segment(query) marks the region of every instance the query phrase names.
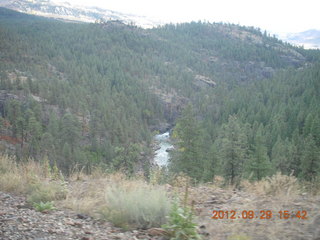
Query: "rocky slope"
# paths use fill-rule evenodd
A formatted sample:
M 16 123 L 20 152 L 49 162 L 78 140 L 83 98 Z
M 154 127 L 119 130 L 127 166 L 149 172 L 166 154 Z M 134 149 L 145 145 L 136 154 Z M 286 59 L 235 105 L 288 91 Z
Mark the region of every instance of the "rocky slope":
M 142 27 L 148 28 L 159 25 L 160 23 L 156 21 L 151 20 L 145 17 L 131 14 L 126 14 L 106 9 L 96 7 L 74 6 L 67 2 L 61 3 L 57 3 L 53 1 L 49 0 L 21 0 L 17 1 L 13 0 L 4 0 L 6 1 L 1 1 L 0 6 L 24 13 L 47 17 L 69 21 L 88 22 L 93 22 L 98 21 L 102 19 L 109 20 L 117 20 L 122 21 L 127 24 L 136 24 Z
M 320 202 L 320 198 L 312 197 L 307 195 L 287 196 L 282 196 L 278 195 L 272 196 L 265 196 L 245 191 L 241 191 L 227 190 L 219 188 L 215 189 L 204 187 L 196 189 L 191 189 L 190 194 L 195 196 L 195 207 L 198 212 L 200 229 L 208 235 L 208 239 L 212 240 L 237 239 L 251 239 L 266 240 L 279 239 L 294 240 L 311 239 L 315 240 L 320 239 L 320 230 L 319 232 L 320 220 L 319 210 Z M 287 211 L 295 213 L 302 209 L 307 212 L 307 219 L 302 219 L 296 218 L 292 213 L 289 219 L 280 219 L 279 211 Z M 228 219 L 225 217 L 221 219 L 212 219 L 213 215 L 213 211 L 222 211 L 230 211 L 234 210 L 236 213 L 236 219 Z M 260 211 L 269 211 L 273 214 L 271 219 L 260 219 Z M 254 211 L 256 216 L 252 219 L 244 219 L 245 214 L 250 211 Z
M 214 186 L 189 187 L 189 199 L 192 203 L 197 216 L 199 231 L 204 239 L 216 240 L 237 239 L 248 239 L 269 240 L 276 239 L 297 240 L 308 239 L 316 240 L 320 239 L 319 227 L 320 223 L 320 196 L 312 196 L 306 193 L 298 194 L 268 196 L 243 190 L 224 189 Z M 118 228 L 113 227 L 110 223 L 94 219 L 84 214 L 78 213 L 65 209 L 61 209 L 43 213 L 38 212 L 26 204 L 26 199 L 23 197 L 0 192 L 0 240 L 35 239 L 39 240 L 52 239 L 67 240 L 65 239 L 97 240 L 122 239 L 120 240 L 143 239 L 149 240 L 166 239 L 160 235 L 164 232 L 160 229 L 136 230 L 126 232 Z M 262 210 L 270 210 L 273 214 L 272 219 L 243 219 L 240 212 L 253 210 L 257 213 Z M 281 220 L 277 212 L 287 210 L 291 213 L 304 210 L 308 213 L 305 220 L 294 217 Z M 212 219 L 213 211 L 221 211 L 227 211 L 236 210 L 237 219 Z M 172 193 L 184 192 L 184 187 L 178 189 L 167 184 L 167 190 Z
M 123 240 L 142 239 L 160 239 L 160 237 L 148 234 L 148 231 L 139 231 L 137 230 L 125 232 L 118 228 L 113 227 L 110 223 L 96 220 L 86 215 L 80 214 L 67 210 L 56 210 L 44 213 L 38 212 L 26 204 L 26 199 L 23 197 L 0 192 L 0 240 L 22 240 L 26 239 L 41 240 L 50 240 L 48 239 L 65 240 L 78 239 L 85 240 L 104 240 L 119 239 Z

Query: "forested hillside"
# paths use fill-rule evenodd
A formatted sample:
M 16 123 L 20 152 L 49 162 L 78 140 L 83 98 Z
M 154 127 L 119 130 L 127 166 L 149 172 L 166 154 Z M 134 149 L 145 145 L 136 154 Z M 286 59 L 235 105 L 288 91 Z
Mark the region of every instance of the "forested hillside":
M 215 174 L 223 175 L 232 183 L 237 183 L 243 176 L 258 179 L 279 171 L 285 174 L 293 174 L 307 180 L 312 180 L 319 174 L 320 126 L 319 64 L 320 54 L 318 50 L 306 50 L 294 47 L 254 28 L 228 24 L 195 22 L 176 25 L 168 25 L 148 30 L 126 25 L 118 21 L 112 21 L 95 24 L 66 23 L 27 15 L 0 8 L 0 70 L 1 150 L 14 154 L 20 162 L 30 157 L 40 160 L 47 159 L 67 173 L 76 167 L 86 169 L 89 173 L 93 166 L 100 166 L 111 171 L 121 169 L 133 174 L 140 162 L 147 171 L 151 151 L 152 131 L 174 126 L 173 135 L 176 147 L 172 154 L 170 169 L 174 172 L 183 172 L 200 181 L 210 181 Z

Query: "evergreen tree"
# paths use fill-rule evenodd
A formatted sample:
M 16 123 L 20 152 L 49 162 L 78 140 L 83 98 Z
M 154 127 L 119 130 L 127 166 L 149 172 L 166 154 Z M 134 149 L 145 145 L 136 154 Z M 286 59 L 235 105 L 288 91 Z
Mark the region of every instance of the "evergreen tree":
M 201 179 L 204 170 L 203 161 L 201 154 L 201 142 L 200 135 L 201 133 L 199 124 L 195 118 L 193 110 L 190 104 L 183 111 L 181 116 L 177 122 L 175 129 L 174 127 L 173 137 L 176 141 L 177 145 L 177 149 L 175 150 L 171 159 L 170 168 L 175 172 L 183 172 L 191 177 L 195 179 Z
M 313 137 L 310 135 L 305 139 L 304 144 L 304 149 L 302 154 L 301 167 L 301 174 L 300 174 L 302 178 L 308 181 L 311 181 L 315 179 L 315 177 L 319 175 L 320 171 L 320 152 Z
M 292 164 L 293 147 L 290 141 L 287 138 L 284 142 L 279 135 L 278 138 L 275 144 L 272 149 L 272 155 L 273 167 L 275 171 L 279 171 L 283 174 L 290 175 L 294 169 L 289 168 Z
M 311 128 L 311 133 L 314 139 L 317 146 L 318 147 L 320 147 L 320 119 L 317 115 L 313 120 Z
M 212 143 L 211 147 L 206 144 L 203 146 L 207 147 L 207 151 L 204 151 L 203 162 L 203 166 L 204 170 L 203 172 L 202 181 L 206 182 L 210 182 L 214 180 L 213 179 L 217 170 L 218 164 L 218 152 L 215 145 L 213 144 Z
M 80 125 L 78 120 L 75 116 L 70 113 L 66 113 L 63 117 L 62 119 L 61 126 L 61 139 L 63 143 L 68 143 L 71 149 L 72 154 L 76 145 L 77 146 L 78 141 L 79 143 L 81 132 Z
M 72 151 L 70 146 L 67 142 L 63 145 L 62 152 L 62 158 L 60 162 L 58 163 L 58 167 L 62 169 L 67 172 L 69 172 L 71 168 L 72 168 L 74 163 L 73 160 L 73 156 Z
M 222 164 L 223 172 L 224 176 L 228 182 L 232 185 L 239 183 L 240 180 L 243 174 L 243 168 L 244 164 L 247 159 L 247 152 L 248 148 L 247 137 L 244 131 L 244 128 L 236 116 L 232 115 L 234 116 L 229 116 L 228 122 L 222 126 L 222 131 L 220 137 L 220 160 Z
M 248 162 L 247 170 L 250 175 L 253 174 L 253 179 L 260 180 L 269 174 L 271 169 L 271 165 L 267 152 L 267 147 L 265 146 L 265 142 L 262 133 L 261 129 L 259 129 L 255 138 L 255 140 L 253 152 L 250 157 L 250 159 Z

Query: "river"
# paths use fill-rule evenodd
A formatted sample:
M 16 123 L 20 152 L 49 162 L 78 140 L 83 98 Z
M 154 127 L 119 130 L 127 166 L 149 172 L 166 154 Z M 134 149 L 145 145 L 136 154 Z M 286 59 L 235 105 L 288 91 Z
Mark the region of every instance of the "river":
M 173 147 L 173 146 L 170 142 L 170 138 L 169 131 L 164 133 L 156 135 L 154 138 L 157 144 L 157 150 L 155 151 L 155 155 L 154 160 L 155 164 L 156 164 L 161 167 L 166 167 L 168 164 L 170 156 L 168 152 L 168 150 L 172 149 Z

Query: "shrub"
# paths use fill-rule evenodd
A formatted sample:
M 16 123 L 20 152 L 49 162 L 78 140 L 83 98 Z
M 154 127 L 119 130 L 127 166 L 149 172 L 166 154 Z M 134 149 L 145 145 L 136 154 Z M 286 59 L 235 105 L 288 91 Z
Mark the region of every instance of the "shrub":
M 41 202 L 39 203 L 34 203 L 33 206 L 36 210 L 41 212 L 55 210 L 55 208 L 53 204 L 53 202 Z
M 165 223 L 167 215 L 170 209 L 170 202 L 164 190 L 158 186 L 149 186 L 145 183 L 141 181 L 131 181 L 130 183 L 123 182 L 120 184 L 116 184 L 107 189 L 105 197 L 106 202 L 106 206 L 103 207 L 101 211 L 103 217 L 114 223 L 115 225 L 126 229 L 131 228 L 140 228 L 144 229 L 154 227 L 158 227 Z
M 254 182 L 251 183 L 251 182 L 247 180 L 243 180 L 241 184 L 241 186 L 245 188 L 246 190 L 250 192 L 254 192 L 258 194 L 266 195 L 283 196 L 290 196 L 297 195 L 300 191 L 300 186 L 296 177 L 292 176 L 283 175 L 280 173 L 278 173 L 270 177 L 267 177 L 262 180 Z
M 27 194 L 27 199 L 30 204 L 36 203 L 45 202 L 64 199 L 66 196 L 66 189 L 64 180 L 58 180 L 52 181 L 53 174 L 51 172 L 48 161 L 45 159 L 42 163 L 33 161 L 32 159 L 16 164 L 15 158 L 5 155 L 0 155 L 0 191 L 12 192 L 22 194 Z M 54 171 L 58 171 L 57 169 Z
M 2 155 L 1 157 L 0 155 L 0 189 L 1 191 L 10 192 L 14 192 L 18 193 L 23 192 L 24 185 L 22 181 L 22 175 L 18 173 L 18 169 L 15 163 L 14 159 L 6 155 Z
M 312 181 L 302 181 L 302 183 L 304 190 L 310 193 L 315 196 L 320 194 L 320 176 L 315 177 Z
M 175 201 L 170 212 L 168 224 L 162 226 L 169 234 L 170 239 L 173 240 L 196 240 L 201 239 L 200 235 L 197 232 L 197 225 L 194 221 L 194 216 L 192 211 L 189 207 L 185 206 L 186 207 L 180 207 L 178 203 L 178 201 Z
M 66 189 L 63 182 L 59 181 L 44 181 L 40 182 L 41 181 L 29 185 L 29 190 L 27 194 L 27 201 L 30 203 L 34 203 L 47 202 L 55 200 L 61 200 L 66 198 Z
M 39 198 L 34 195 L 46 195 L 42 197 L 40 196 L 39 199 L 44 201 L 63 198 L 65 195 L 64 181 L 62 180 L 51 181 L 52 179 L 52 175 L 46 161 L 42 163 L 36 162 L 31 159 L 21 163 L 17 164 L 15 159 L 6 155 L 0 155 L 0 190 L 2 191 L 26 194 L 33 198 Z
M 297 193 L 299 190 L 299 186 L 297 178 L 293 176 L 282 175 L 282 174 L 278 172 L 278 173 L 272 176 L 273 177 L 268 177 L 265 179 L 264 190 L 266 194 L 271 195 L 289 195 L 292 193 Z

